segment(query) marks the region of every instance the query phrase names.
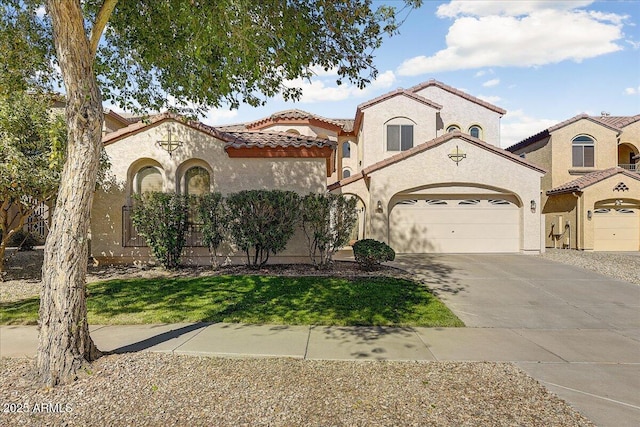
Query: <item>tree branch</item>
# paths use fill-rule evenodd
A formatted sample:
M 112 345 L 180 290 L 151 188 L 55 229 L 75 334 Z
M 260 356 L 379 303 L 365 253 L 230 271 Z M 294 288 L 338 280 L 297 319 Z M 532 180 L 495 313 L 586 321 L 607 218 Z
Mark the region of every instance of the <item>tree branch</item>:
M 98 13 L 90 36 L 90 53 L 93 59 L 97 52 L 99 41 L 105 28 L 114 9 L 116 5 L 118 0 L 105 0 Z

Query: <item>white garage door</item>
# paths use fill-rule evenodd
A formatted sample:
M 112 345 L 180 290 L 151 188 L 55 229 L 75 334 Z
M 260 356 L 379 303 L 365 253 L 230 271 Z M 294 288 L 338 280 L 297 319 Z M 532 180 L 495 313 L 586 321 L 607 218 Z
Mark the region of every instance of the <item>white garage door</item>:
M 594 250 L 599 251 L 638 251 L 640 248 L 639 213 L 639 209 L 621 209 L 596 209 L 593 216 L 594 222 Z
M 502 199 L 432 200 L 404 200 L 394 206 L 390 215 L 390 245 L 399 253 L 477 253 L 500 252 L 518 252 L 520 248 L 520 209 L 512 202 Z

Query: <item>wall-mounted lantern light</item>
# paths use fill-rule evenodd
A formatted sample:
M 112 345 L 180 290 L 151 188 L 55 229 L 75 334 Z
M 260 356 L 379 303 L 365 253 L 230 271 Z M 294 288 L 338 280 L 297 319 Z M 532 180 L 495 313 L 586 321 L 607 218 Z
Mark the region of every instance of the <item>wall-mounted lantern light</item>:
M 530 208 L 532 213 L 535 213 L 536 211 L 536 206 L 537 208 L 536 202 L 535 200 L 531 200 L 530 203 Z
M 382 203 L 380 200 L 378 200 L 376 206 L 376 212 L 381 213 L 383 212 L 383 208 Z
M 588 210 L 587 213 L 587 217 L 590 221 L 592 218 L 592 216 L 593 214 L 591 210 Z

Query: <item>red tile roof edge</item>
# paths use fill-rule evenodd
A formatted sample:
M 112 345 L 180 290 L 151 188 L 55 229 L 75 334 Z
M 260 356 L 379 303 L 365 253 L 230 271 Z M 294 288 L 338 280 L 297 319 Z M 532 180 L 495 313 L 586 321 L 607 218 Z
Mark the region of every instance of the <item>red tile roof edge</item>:
M 448 85 L 434 79 L 431 79 L 427 81 L 414 86 L 408 89 L 410 91 L 415 93 L 425 88 L 432 86 L 438 87 L 444 90 L 473 102 L 484 107 L 500 114 L 504 115 L 508 112 L 501 108 L 481 99 Z
M 619 133 L 623 131 L 619 128 L 615 127 L 594 118 L 585 113 L 582 113 L 559 123 L 527 138 L 511 146 L 506 148 L 506 150 L 512 152 L 524 148 L 549 136 L 550 133 L 568 125 L 583 119 L 589 120 L 597 124 L 608 128 Z
M 564 194 L 583 190 L 588 187 L 618 174 L 622 174 L 632 179 L 640 180 L 640 174 L 635 174 L 619 167 L 614 167 L 607 169 L 593 172 L 585 175 L 561 185 L 547 191 L 546 195 L 551 195 Z
M 334 147 L 338 144 L 333 141 L 311 137 L 294 135 L 284 132 L 237 131 L 223 131 L 197 121 L 191 121 L 180 115 L 170 112 L 166 112 L 150 117 L 147 122 L 141 121 L 135 123 L 111 133 L 105 135 L 102 140 L 105 146 L 116 142 L 124 138 L 142 131 L 152 126 L 156 126 L 165 121 L 172 120 L 180 123 L 191 128 L 205 133 L 225 142 L 225 147 L 232 146 L 239 149 L 243 146 L 259 146 L 260 144 L 248 139 L 242 138 L 242 135 L 254 135 L 274 136 L 289 140 L 294 139 L 301 142 L 306 141 L 306 144 L 297 144 L 307 146 L 314 145 L 320 147 L 327 146 Z M 265 142 L 264 146 L 275 146 L 279 144 L 271 142 Z
M 450 132 L 426 142 L 369 166 L 365 168 L 358 174 L 332 184 L 333 189 L 339 188 L 359 180 L 376 171 L 401 161 L 407 158 L 420 153 L 455 138 L 463 139 L 479 147 L 495 153 L 507 159 L 515 162 L 544 174 L 547 171 L 532 163 L 503 149 L 494 146 L 472 136 L 458 131 Z

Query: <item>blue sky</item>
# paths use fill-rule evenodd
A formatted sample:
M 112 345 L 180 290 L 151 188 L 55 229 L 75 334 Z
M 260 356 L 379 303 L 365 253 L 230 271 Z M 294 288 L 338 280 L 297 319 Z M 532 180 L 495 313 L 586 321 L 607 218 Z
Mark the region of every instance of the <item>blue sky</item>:
M 507 113 L 502 119 L 502 146 L 505 147 L 582 112 L 598 116 L 603 110 L 613 115 L 633 115 L 640 113 L 640 1 L 453 1 L 428 1 L 419 9 L 412 11 L 397 35 L 386 40 L 375 54 L 379 77 L 363 91 L 349 85 L 336 86 L 334 74 L 321 72 L 310 82 L 289 82 L 304 88 L 302 100 L 293 104 L 276 97 L 260 108 L 242 106 L 233 112 L 226 109 L 212 110 L 203 121 L 213 125 L 253 121 L 284 109 L 297 108 L 331 118 L 353 118 L 358 104 L 399 87 L 407 88 L 433 78 L 506 109 Z

